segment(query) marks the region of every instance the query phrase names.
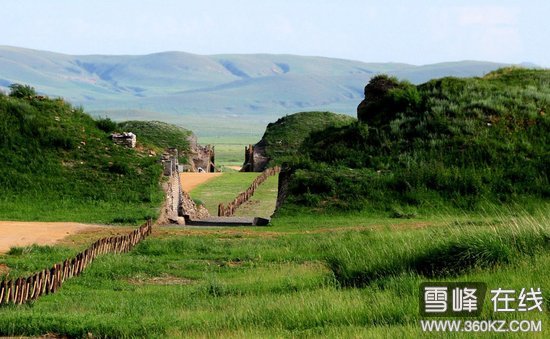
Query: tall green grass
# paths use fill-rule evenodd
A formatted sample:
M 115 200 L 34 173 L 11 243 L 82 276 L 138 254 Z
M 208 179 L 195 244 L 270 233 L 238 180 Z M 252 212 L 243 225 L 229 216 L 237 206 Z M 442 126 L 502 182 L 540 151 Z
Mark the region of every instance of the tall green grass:
M 150 217 L 156 216 L 162 199 L 162 193 L 159 183 L 161 168 L 156 157 L 149 157 L 146 144 L 143 150 L 130 149 L 114 144 L 105 130 L 106 121 L 93 119 L 80 108 L 75 108 L 61 99 L 0 97 L 0 218 L 22 220 L 48 220 L 114 223 L 121 222 L 138 223 Z
M 370 231 L 347 233 L 345 241 L 336 241 L 326 244 L 329 251 L 326 261 L 337 279 L 342 286 L 363 286 L 380 279 L 405 274 L 412 274 L 424 276 L 428 278 L 443 278 L 454 277 L 477 270 L 489 269 L 512 263 L 524 257 L 532 257 L 550 252 L 550 220 L 546 214 L 536 218 L 528 215 L 518 217 L 502 216 L 495 219 L 479 223 L 480 227 L 466 221 L 457 221 L 446 226 L 421 230 L 413 232 L 381 233 Z
M 41 335 L 47 333 L 77 337 L 88 335 L 114 337 L 319 337 L 384 337 L 391 336 L 416 337 L 422 335 L 419 325 L 418 287 L 422 281 L 483 281 L 491 288 L 541 288 L 547 301 L 549 288 L 550 256 L 548 244 L 548 216 L 513 216 L 503 213 L 469 221 L 464 216 L 447 218 L 444 225 L 439 224 L 430 228 L 415 228 L 417 221 L 398 220 L 400 227 L 359 231 L 344 227 L 321 232 L 312 227 L 298 232 L 286 225 L 276 225 L 267 230 L 200 230 L 193 234 L 187 230 L 179 235 L 177 228 L 165 229 L 143 242 L 130 253 L 122 255 L 107 255 L 96 260 L 79 278 L 68 281 L 58 293 L 47 296 L 32 304 L 0 308 L 0 335 Z M 491 307 L 484 307 L 481 319 L 541 319 L 545 330 L 550 323 L 548 312 L 492 313 Z M 33 251 L 15 249 L 11 254 L 1 257 L 0 263 L 19 266 L 12 274 L 23 273 L 32 267 Z M 438 263 L 440 254 L 448 257 L 442 270 L 425 271 L 420 263 Z M 473 264 L 457 270 L 456 264 L 471 256 Z M 68 249 L 54 247 L 46 250 L 61 254 Z M 350 273 L 347 277 L 338 273 L 338 269 Z M 324 217 L 319 216 L 316 223 L 324 224 Z M 455 253 L 453 245 L 464 244 Z

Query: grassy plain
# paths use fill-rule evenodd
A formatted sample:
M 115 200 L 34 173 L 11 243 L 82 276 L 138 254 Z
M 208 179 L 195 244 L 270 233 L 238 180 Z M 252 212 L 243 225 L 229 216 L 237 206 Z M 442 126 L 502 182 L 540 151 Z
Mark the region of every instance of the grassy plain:
M 68 281 L 59 292 L 27 305 L 0 307 L 0 335 L 41 335 L 47 333 L 80 337 L 88 335 L 118 337 L 290 337 L 389 337 L 421 337 L 418 297 L 419 284 L 424 281 L 484 281 L 492 289 L 542 288 L 545 300 L 545 312 L 493 313 L 488 295 L 481 319 L 526 319 L 542 321 L 543 333 L 531 333 L 533 337 L 544 337 L 550 322 L 548 307 L 550 285 L 549 218 L 542 213 L 534 216 L 503 213 L 480 217 L 406 220 L 383 218 L 368 218 L 358 215 L 347 216 L 341 226 L 335 226 L 330 215 L 301 217 L 298 228 L 291 217 L 282 216 L 267 228 L 184 229 L 177 227 L 156 228 L 152 236 L 128 254 L 103 256 L 93 263 L 82 276 Z M 74 253 L 74 245 L 51 247 L 32 247 L 14 251 L 0 258 L 0 263 L 8 266 L 12 277 L 26 274 Z M 432 333 L 433 337 L 457 337 L 453 334 Z

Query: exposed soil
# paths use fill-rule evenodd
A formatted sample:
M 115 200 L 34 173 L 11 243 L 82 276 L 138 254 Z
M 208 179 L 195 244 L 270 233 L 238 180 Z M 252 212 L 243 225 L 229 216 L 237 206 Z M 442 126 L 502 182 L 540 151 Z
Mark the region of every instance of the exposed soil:
M 11 247 L 18 246 L 28 246 L 33 244 L 46 245 L 54 244 L 67 236 L 88 230 L 98 229 L 102 227 L 98 225 L 90 225 L 71 222 L 26 222 L 4 221 L 0 221 L 0 249 L 0 253 L 8 252 Z
M 132 278 L 128 279 L 128 283 L 135 285 L 185 285 L 192 284 L 193 280 L 190 279 L 177 277 L 169 275 L 165 275 L 158 277 L 136 278 Z
M 223 174 L 224 173 L 199 173 L 194 172 L 190 173 L 180 173 L 180 179 L 182 190 L 186 192 L 190 192 L 193 188 Z
M 133 226 L 101 226 L 99 227 L 91 227 L 77 232 L 73 234 L 67 236 L 55 243 L 69 247 L 86 247 L 98 239 L 117 236 L 126 235 L 137 228 Z

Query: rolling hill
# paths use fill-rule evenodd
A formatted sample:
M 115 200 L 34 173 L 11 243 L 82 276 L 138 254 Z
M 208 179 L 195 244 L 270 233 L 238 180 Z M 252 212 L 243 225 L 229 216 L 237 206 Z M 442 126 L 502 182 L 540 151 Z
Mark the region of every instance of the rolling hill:
M 288 123 L 271 124 L 265 132 L 284 148 L 270 154 L 272 162 L 282 164 L 289 168 L 288 194 L 290 210 L 298 206 L 317 211 L 381 210 L 403 217 L 407 215 L 404 211 L 422 212 L 447 209 L 481 211 L 492 204 L 501 210 L 505 206 L 547 203 L 550 196 L 550 120 L 547 113 L 550 109 L 550 71 L 511 67 L 497 70 L 483 77 L 469 78 L 447 77 L 430 81 L 417 86 L 382 75 L 372 79 L 366 87 L 366 99 L 361 103 L 357 121 L 339 126 L 335 124 L 324 129 L 300 133 L 302 144 L 297 146 L 294 131 L 311 119 L 296 114 L 285 118 Z
M 132 121 L 117 124 L 108 119 L 94 119 L 80 108 L 76 108 L 62 99 L 52 99 L 40 96 L 16 95 L 12 93 L 8 96 L 0 93 L 0 220 L 72 221 L 100 223 L 138 223 L 149 218 L 156 218 L 163 199 L 163 194 L 159 181 L 162 171 L 158 156 L 168 147 L 175 147 L 184 152 L 189 149 L 190 131 L 160 122 Z M 131 130 L 138 134 L 137 148 L 129 148 L 113 143 L 110 136 L 113 131 L 119 132 Z
M 384 72 L 415 83 L 421 83 L 436 77 L 449 76 L 480 76 L 505 65 L 491 62 L 467 61 L 419 66 L 396 63 L 367 63 L 356 61 L 318 57 L 261 54 L 241 55 L 198 55 L 181 52 L 168 52 L 145 55 L 69 55 L 0 45 L 0 90 L 14 83 L 31 84 L 39 92 L 48 95 L 59 95 L 75 105 L 81 105 L 94 114 L 106 115 L 119 120 L 142 118 L 160 120 L 183 124 L 203 135 L 218 133 L 210 129 L 212 118 L 225 121 L 224 133 L 233 132 L 259 135 L 267 123 L 285 114 L 301 111 L 328 110 L 354 115 L 357 104 L 363 97 L 363 88 L 372 76 Z

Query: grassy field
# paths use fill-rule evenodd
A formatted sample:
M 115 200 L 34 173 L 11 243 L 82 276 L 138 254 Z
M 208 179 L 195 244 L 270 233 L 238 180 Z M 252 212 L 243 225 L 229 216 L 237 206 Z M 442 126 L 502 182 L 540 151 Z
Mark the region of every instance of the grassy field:
M 231 201 L 241 192 L 245 191 L 260 173 L 241 173 L 235 172 L 233 173 L 225 173 L 221 176 L 215 178 L 197 187 L 190 192 L 191 197 L 202 202 L 212 215 L 217 215 L 218 204 L 222 203 L 226 204 Z M 275 202 L 277 195 L 277 176 L 271 177 L 258 188 L 254 196 L 237 210 L 236 216 L 255 216 L 270 217 L 275 208 Z
M 244 161 L 244 151 L 246 146 L 257 143 L 260 139 L 262 135 L 258 134 L 259 135 L 243 136 L 211 136 L 199 137 L 198 142 L 203 145 L 211 144 L 211 145 L 215 146 L 216 156 L 216 164 L 218 167 L 229 166 L 242 166 Z
M 417 337 L 423 334 L 419 327 L 418 288 L 422 281 L 483 281 L 492 289 L 542 288 L 545 300 L 545 312 L 495 313 L 486 304 L 480 319 L 521 319 L 542 320 L 544 336 L 550 323 L 548 305 L 550 285 L 549 218 L 541 214 L 536 216 L 503 214 L 482 217 L 409 220 L 348 216 L 342 226 L 333 228 L 330 216 L 320 216 L 301 219 L 299 229 L 290 217 L 280 217 L 268 228 L 184 229 L 175 227 L 157 228 L 152 236 L 129 254 L 104 256 L 95 261 L 80 277 L 68 281 L 59 292 L 28 305 L 0 307 L 0 335 L 38 335 L 49 333 L 79 337 L 87 335 L 121 337 L 278 337 L 282 336 L 307 337 Z M 52 263 L 76 251 L 70 246 L 42 247 L 34 246 L 1 257 L 0 263 L 11 267 L 10 277 L 25 274 L 48 262 Z M 433 267 L 430 272 L 421 267 Z M 43 258 L 37 265 L 36 257 Z
M 275 210 L 278 188 L 278 175 L 270 177 L 261 185 L 256 190 L 254 195 L 249 200 L 249 201 L 238 208 L 235 214 L 237 216 L 252 216 L 269 218 Z

